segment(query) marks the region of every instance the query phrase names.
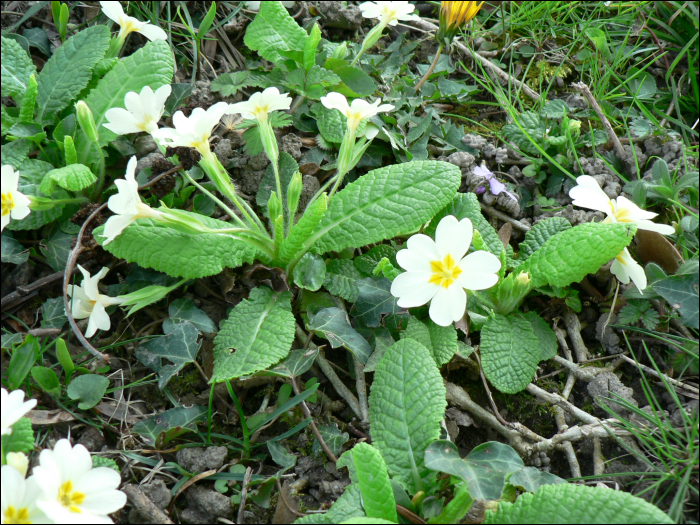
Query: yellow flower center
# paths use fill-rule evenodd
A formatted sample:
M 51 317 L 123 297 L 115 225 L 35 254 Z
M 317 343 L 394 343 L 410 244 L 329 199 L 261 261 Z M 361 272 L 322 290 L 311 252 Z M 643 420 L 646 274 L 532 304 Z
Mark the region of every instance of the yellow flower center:
M 59 489 L 59 494 L 58 499 L 61 504 L 72 512 L 75 513 L 82 513 L 82 512 L 78 505 L 82 504 L 85 498 L 85 494 L 73 490 L 72 481 L 68 480 Z
M 8 524 L 30 524 L 33 522 L 29 520 L 29 515 L 28 508 L 24 507 L 25 508 L 16 509 L 12 506 L 8 506 L 4 514 L 3 523 Z
M 3 217 L 9 214 L 15 206 L 14 200 L 12 195 L 9 191 L 8 193 L 4 193 L 0 194 L 1 196 L 1 213 Z
M 429 280 L 429 282 L 448 289 L 456 279 L 462 272 L 461 268 L 456 263 L 450 254 L 447 254 L 443 260 L 431 261 L 431 269 L 433 273 Z
M 132 32 L 138 30 L 135 26 L 132 21 L 127 18 L 127 19 L 122 20 L 121 24 L 120 25 L 120 31 L 123 35 L 127 35 Z

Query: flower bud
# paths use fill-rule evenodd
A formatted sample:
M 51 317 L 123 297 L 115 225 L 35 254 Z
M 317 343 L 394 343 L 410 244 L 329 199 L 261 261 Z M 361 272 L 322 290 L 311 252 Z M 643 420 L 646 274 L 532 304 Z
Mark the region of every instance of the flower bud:
M 573 119 L 569 120 L 568 125 L 569 131 L 573 132 L 572 133 L 580 131 L 581 125 L 581 121 Z
M 273 222 L 282 215 L 282 206 L 281 202 L 276 193 L 273 191 L 270 196 L 268 203 L 268 213 L 270 218 Z
M 292 177 L 287 190 L 287 199 L 288 209 L 291 217 L 293 217 L 297 210 L 298 205 L 303 187 L 302 173 L 296 171 Z
M 341 59 L 345 59 L 349 53 L 347 48 L 347 44 L 348 43 L 344 42 L 343 43 L 338 46 L 337 46 L 332 55 L 332 58 Z
M 28 469 L 29 462 L 28 458 L 24 453 L 20 452 L 8 452 L 6 458 L 7 465 L 11 466 L 17 470 L 23 477 L 27 475 L 26 474 Z
M 91 142 L 97 144 L 99 141 L 99 136 L 93 115 L 87 104 L 83 101 L 79 101 L 76 105 L 77 119 L 82 130 Z
M 517 283 L 522 286 L 528 285 L 529 284 L 531 279 L 528 272 L 521 272 L 516 278 Z

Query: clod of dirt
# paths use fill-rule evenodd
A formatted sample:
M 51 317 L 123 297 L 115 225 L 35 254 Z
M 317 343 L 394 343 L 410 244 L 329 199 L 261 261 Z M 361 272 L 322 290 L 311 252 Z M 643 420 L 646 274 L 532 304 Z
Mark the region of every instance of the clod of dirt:
M 208 81 L 197 81 L 188 102 L 187 109 L 191 111 L 194 108 L 198 107 L 206 109 L 217 102 L 217 98 L 212 92 L 210 88 L 211 83 Z
M 610 415 L 601 406 L 606 405 L 618 413 L 625 413 L 628 411 L 613 400 L 617 397 L 635 406 L 639 406 L 633 396 L 634 390 L 624 385 L 615 374 L 608 372 L 603 372 L 596 376 L 595 379 L 588 384 L 587 389 L 589 394 L 600 408 L 597 410 L 601 417 Z
M 209 447 L 205 448 L 188 448 L 179 450 L 176 455 L 177 461 L 181 467 L 190 472 L 202 472 L 214 469 L 219 469 L 223 464 L 227 455 L 228 451 L 226 447 Z
M 260 183 L 265 173 L 265 169 L 269 163 L 267 156 L 263 153 L 253 157 L 245 155 L 235 158 L 229 165 L 232 177 L 236 182 L 236 186 L 244 193 L 248 195 L 253 195 L 257 194 Z
M 173 148 L 169 147 L 166 150 L 166 157 L 170 157 L 177 154 L 180 162 L 183 166 L 183 169 L 188 170 L 198 163 L 201 158 L 201 154 L 194 148 L 180 147 Z
M 360 28 L 363 20 L 361 10 L 356 6 L 343 7 L 343 2 L 337 1 L 327 1 L 320 4 L 316 3 L 316 9 L 323 15 L 320 22 L 324 28 L 327 27 L 343 29 L 354 31 Z
M 94 452 L 98 452 L 102 450 L 106 443 L 106 441 L 104 437 L 100 431 L 93 427 L 88 427 L 81 435 L 78 441 L 78 443 L 86 447 L 89 451 Z
M 219 518 L 231 519 L 233 513 L 233 509 L 231 503 L 230 498 L 216 491 L 207 489 L 196 485 L 190 488 L 184 493 L 189 507 L 181 513 L 182 522 L 186 523 L 197 524 L 216 523 Z
M 612 355 L 621 353 L 623 350 L 619 345 L 620 341 L 619 337 L 611 327 L 611 325 L 616 325 L 617 317 L 615 314 L 603 313 L 599 318 L 596 325 L 596 339 L 601 342 L 603 348 L 607 354 Z M 605 326 L 605 333 L 602 332 Z M 608 321 L 609 314 L 611 319 Z
M 134 145 L 136 149 L 136 155 L 139 159 L 149 154 L 150 153 L 158 150 L 158 147 L 155 141 L 150 134 L 139 137 L 135 140 Z
M 301 149 L 302 145 L 301 139 L 295 134 L 291 133 L 283 136 L 278 142 L 279 150 L 287 153 L 293 157 L 297 161 L 299 161 L 302 155 Z
M 298 210 L 303 211 L 310 200 L 316 194 L 320 188 L 320 184 L 318 180 L 315 176 L 308 175 L 304 175 L 302 179 L 303 186 L 299 201 Z
M 155 505 L 162 509 L 166 509 L 171 500 L 171 492 L 168 488 L 163 480 L 159 479 L 156 479 L 151 482 L 140 486 L 141 490 L 148 496 Z
M 231 140 L 227 138 L 228 139 L 223 139 L 217 142 L 216 146 L 214 148 L 214 153 L 218 159 L 220 163 L 224 166 L 228 166 L 237 154 L 232 146 Z
M 350 479 L 337 469 L 333 463 L 326 463 L 322 460 L 309 456 L 300 457 L 294 472 L 301 478 L 305 477 L 308 481 L 309 486 L 308 493 L 311 494 L 317 503 L 328 503 L 336 500 L 350 483 Z M 307 506 L 314 506 L 313 500 L 309 501 L 305 500 Z

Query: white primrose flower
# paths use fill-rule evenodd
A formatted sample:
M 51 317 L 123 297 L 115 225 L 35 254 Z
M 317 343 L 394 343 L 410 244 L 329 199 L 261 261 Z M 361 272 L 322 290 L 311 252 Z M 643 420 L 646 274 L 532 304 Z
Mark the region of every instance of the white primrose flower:
M 15 390 L 10 393 L 3 387 L 0 391 L 0 435 L 8 435 L 12 433 L 12 426 L 27 414 L 37 404 L 37 400 L 31 399 L 25 402 L 24 399 L 25 393 L 21 390 Z
M 397 276 L 392 283 L 391 292 L 398 300 L 398 305 L 403 308 L 417 307 L 431 301 L 429 312 L 430 318 L 439 326 L 449 326 L 452 322 L 460 320 L 466 311 L 467 297 L 465 290 L 482 290 L 494 286 L 498 281 L 498 272 L 501 267 L 500 260 L 494 255 L 485 251 L 476 251 L 466 256 L 473 237 L 473 224 L 468 218 L 457 221 L 456 217 L 450 215 L 443 218 L 438 225 L 436 230 L 435 241 L 423 234 L 415 234 L 407 240 L 407 248 L 398 252 L 396 257 L 398 264 L 407 271 Z
M 345 96 L 336 92 L 330 92 L 327 96 L 321 97 L 321 101 L 324 106 L 329 109 L 338 109 L 347 119 L 348 130 L 354 135 L 362 121 L 376 115 L 381 112 L 387 112 L 393 110 L 394 106 L 390 104 L 381 104 L 381 99 L 377 99 L 374 103 L 369 104 L 366 100 L 355 99 L 349 105 Z
M 152 133 L 153 137 L 164 141 L 165 145 L 171 147 L 188 147 L 195 148 L 205 157 L 210 157 L 211 153 L 208 141 L 213 131 L 230 105 L 224 102 L 219 102 L 205 110 L 201 108 L 195 108 L 189 117 L 185 116 L 182 111 L 177 111 L 172 118 L 174 128 L 162 128 Z
M 107 275 L 109 268 L 103 268 L 95 275 L 91 277 L 89 272 L 85 270 L 82 266 L 77 265 L 83 275 L 84 279 L 81 286 L 72 286 L 68 288 L 68 295 L 72 298 L 71 313 L 75 319 L 80 319 L 89 318 L 88 327 L 85 334 L 86 337 L 90 337 L 96 333 L 97 329 L 106 330 L 110 329 L 110 318 L 106 311 L 105 307 L 122 303 L 123 299 L 118 297 L 116 298 L 100 294 L 98 287 L 98 282 Z
M 16 220 L 20 220 L 26 217 L 30 212 L 30 199 L 18 190 L 20 172 L 14 170 L 13 166 L 9 165 L 4 165 L 1 169 L 0 191 L 1 197 L 1 232 L 8 225 L 11 219 Z
M 569 191 L 569 195 L 573 200 L 573 205 L 606 213 L 607 217 L 603 222 L 608 223 L 635 223 L 639 229 L 657 232 L 667 236 L 676 232 L 672 226 L 654 223 L 650 220 L 659 214 L 643 210 L 623 196 L 611 200 L 601 188 L 593 177 L 586 175 L 577 177 L 577 185 Z
M 414 14 L 415 6 L 407 1 L 382 1 L 372 2 L 368 1 L 359 5 L 363 18 L 375 18 L 380 20 L 380 24 L 393 26 L 397 25 L 398 21 L 413 21 L 420 20 L 420 17 Z
M 287 110 L 291 107 L 292 99 L 286 93 L 282 94 L 276 87 L 270 87 L 261 92 L 254 93 L 247 102 L 241 102 L 229 105 L 225 112 L 228 115 L 235 114 L 239 114 L 247 119 L 255 119 L 261 122 L 266 122 L 269 112 L 280 110 Z
M 15 468 L 24 478 L 28 470 L 29 462 L 27 455 L 21 452 L 8 452 L 6 455 L 6 464 Z
M 628 284 L 631 280 L 635 285 L 641 294 L 647 286 L 647 278 L 643 267 L 632 258 L 627 248 L 624 248 L 622 252 L 614 259 L 610 269 L 611 273 L 623 284 Z
M 111 468 L 105 467 L 93 468 L 91 455 L 84 446 L 79 444 L 72 447 L 68 439 L 60 439 L 53 450 L 44 449 L 39 456 L 40 465 L 34 468 L 34 475 L 44 494 L 37 502 L 37 506 L 57 523 L 113 523 L 107 515 L 121 509 L 126 503 L 126 495 L 117 489 L 121 482 L 121 475 Z
M 108 208 L 116 214 L 107 220 L 102 236 L 107 237 L 102 245 L 107 245 L 123 232 L 131 223 L 140 218 L 152 218 L 158 220 L 163 219 L 163 214 L 142 202 L 138 193 L 138 183 L 135 178 L 135 171 L 137 163 L 136 157 L 132 156 L 127 165 L 125 179 L 118 179 L 114 181 L 118 189 L 118 193 L 110 197 L 108 201 Z
M 109 123 L 102 126 L 119 135 L 142 132 L 152 133 L 158 129 L 158 122 L 163 115 L 165 103 L 171 92 L 171 85 L 163 85 L 154 92 L 150 86 L 144 86 L 140 93 L 132 92 L 127 93 L 124 100 L 126 109 L 117 107 L 109 109 L 105 115 Z
M 142 34 L 151 41 L 158 40 L 167 40 L 167 35 L 163 29 L 157 26 L 126 15 L 120 1 L 101 1 L 100 3 L 103 13 L 120 26 L 118 37 L 122 41 L 130 32 L 138 32 Z
M 0 486 L 0 507 L 2 524 L 54 523 L 42 510 L 37 507 L 37 501 L 42 495 L 42 491 L 34 475 L 25 480 L 25 476 L 14 467 L 8 464 L 1 467 L 0 474 L 1 481 Z

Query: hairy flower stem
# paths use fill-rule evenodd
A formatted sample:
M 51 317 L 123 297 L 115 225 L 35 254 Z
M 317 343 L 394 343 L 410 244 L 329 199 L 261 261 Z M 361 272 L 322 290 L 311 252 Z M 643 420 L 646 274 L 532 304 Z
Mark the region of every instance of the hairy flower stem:
M 426 73 L 416 85 L 414 88 L 416 91 L 420 89 L 430 76 L 435 68 L 440 57 L 444 47 L 444 43 L 440 43 L 434 59 Z

